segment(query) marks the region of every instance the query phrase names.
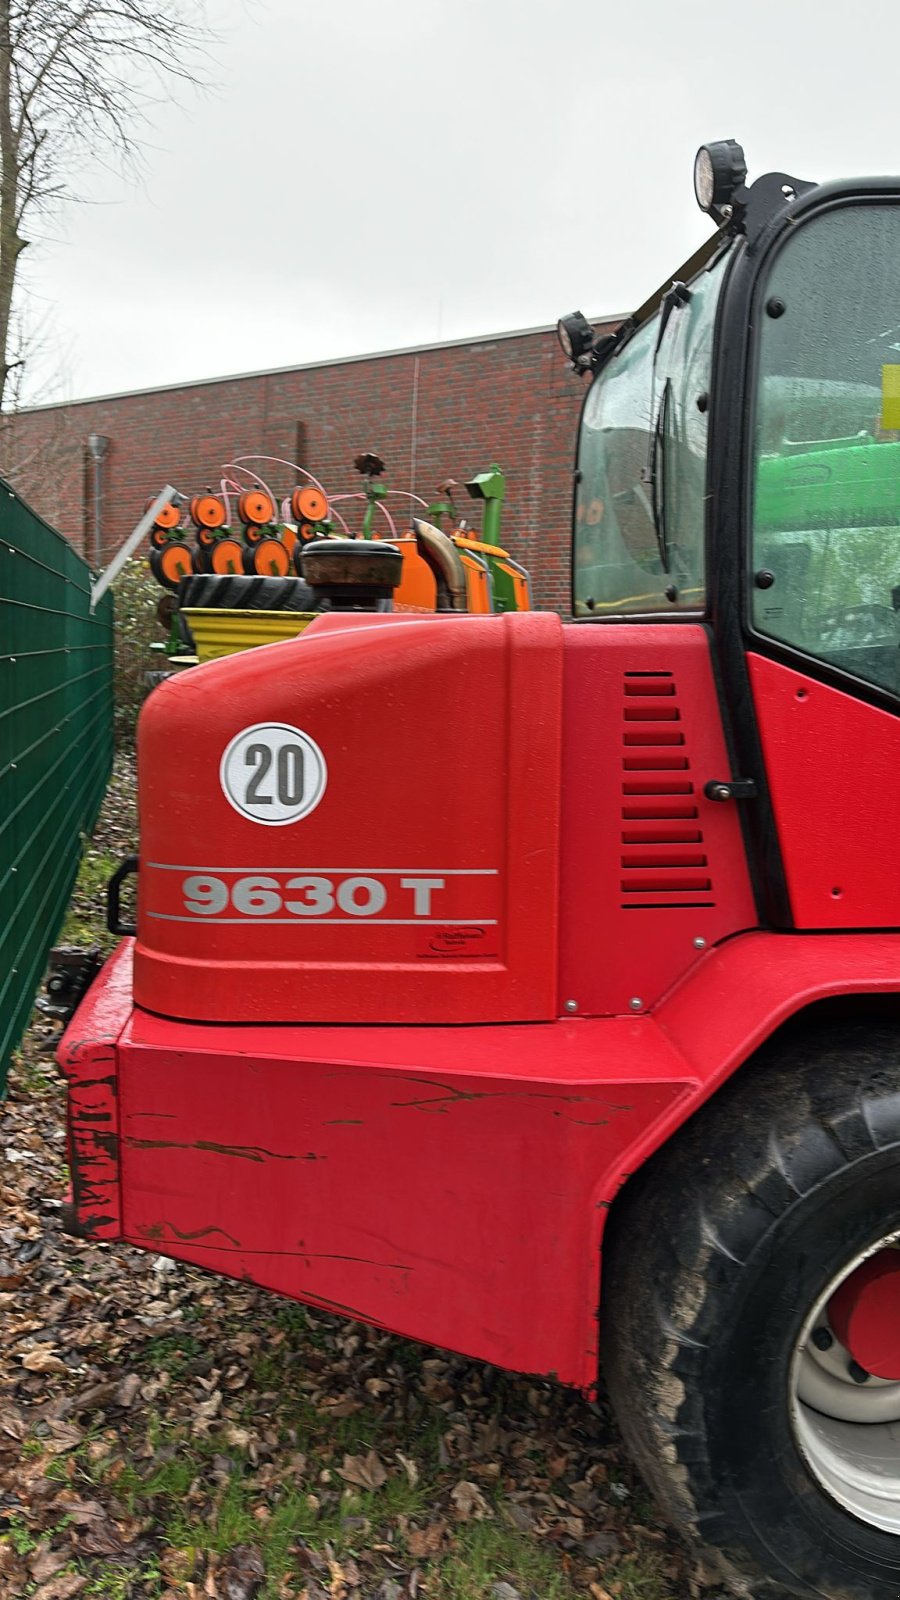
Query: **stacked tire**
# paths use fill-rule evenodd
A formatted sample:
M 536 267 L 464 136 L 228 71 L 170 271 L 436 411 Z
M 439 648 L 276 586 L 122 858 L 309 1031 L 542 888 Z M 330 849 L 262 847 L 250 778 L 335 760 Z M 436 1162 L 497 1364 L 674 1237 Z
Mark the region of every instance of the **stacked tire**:
M 197 574 L 183 579 L 178 588 L 178 609 L 206 607 L 239 610 L 284 611 L 307 612 L 317 609 L 312 588 L 300 577 L 281 578 L 234 574 Z

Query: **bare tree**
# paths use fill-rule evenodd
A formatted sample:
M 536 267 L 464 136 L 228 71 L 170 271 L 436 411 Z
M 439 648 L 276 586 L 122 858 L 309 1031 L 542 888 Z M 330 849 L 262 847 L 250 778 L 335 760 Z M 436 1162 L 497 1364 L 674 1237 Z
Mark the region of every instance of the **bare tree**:
M 156 87 L 172 77 L 194 82 L 193 64 L 208 35 L 192 0 L 0 0 L 0 412 L 10 403 L 10 375 L 19 360 L 14 349 L 13 318 L 22 257 L 37 218 L 73 195 L 68 176 L 85 150 L 94 159 L 134 159 L 138 151 L 141 121 Z

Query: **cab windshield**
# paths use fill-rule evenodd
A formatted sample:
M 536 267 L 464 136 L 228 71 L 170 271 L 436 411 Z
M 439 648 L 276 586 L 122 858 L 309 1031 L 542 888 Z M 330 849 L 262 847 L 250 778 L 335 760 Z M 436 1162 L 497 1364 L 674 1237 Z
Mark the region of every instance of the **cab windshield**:
M 851 205 L 819 214 L 790 234 L 774 261 L 762 291 L 754 448 L 752 623 L 760 633 L 882 689 L 900 693 L 900 375 L 900 205 L 881 202 Z
M 579 441 L 573 562 L 574 611 L 579 617 L 702 609 L 704 605 L 704 537 L 708 408 L 715 317 L 726 257 L 721 256 L 686 288 L 671 290 L 656 313 L 608 362 L 589 389 L 584 406 Z

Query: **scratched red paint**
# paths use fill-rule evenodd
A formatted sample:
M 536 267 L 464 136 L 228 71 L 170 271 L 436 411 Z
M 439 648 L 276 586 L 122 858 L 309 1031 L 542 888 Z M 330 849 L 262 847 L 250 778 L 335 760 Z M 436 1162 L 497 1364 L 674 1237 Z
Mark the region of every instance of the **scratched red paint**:
M 97 1239 L 119 1237 L 121 1230 L 119 1160 L 118 1078 L 116 1044 L 131 1008 L 131 946 L 130 941 L 120 946 L 86 996 L 60 1044 L 58 1060 L 68 1082 L 68 1144 L 74 1215 L 77 1231 Z
M 601 1239 L 607 1208 L 620 1186 L 755 1045 L 794 1010 L 830 993 L 894 991 L 900 987 L 900 937 L 839 936 L 823 941 L 754 932 L 710 953 L 653 1016 L 460 1029 L 192 1026 L 133 1012 L 119 987 L 119 1078 L 122 1142 L 122 1233 L 135 1244 L 251 1279 L 281 1292 L 518 1370 L 552 1373 L 586 1389 L 596 1380 Z

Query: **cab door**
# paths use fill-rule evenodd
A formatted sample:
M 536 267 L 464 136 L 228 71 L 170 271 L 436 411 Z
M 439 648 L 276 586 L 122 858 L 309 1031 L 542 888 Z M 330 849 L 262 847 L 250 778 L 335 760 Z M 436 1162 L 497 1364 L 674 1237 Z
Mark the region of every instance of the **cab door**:
M 900 204 L 897 196 L 861 199 L 824 206 L 783 234 L 756 288 L 757 349 L 751 422 L 745 623 L 752 697 L 793 924 L 801 928 L 896 927 L 900 920 L 900 409 L 894 396 L 900 391 Z

